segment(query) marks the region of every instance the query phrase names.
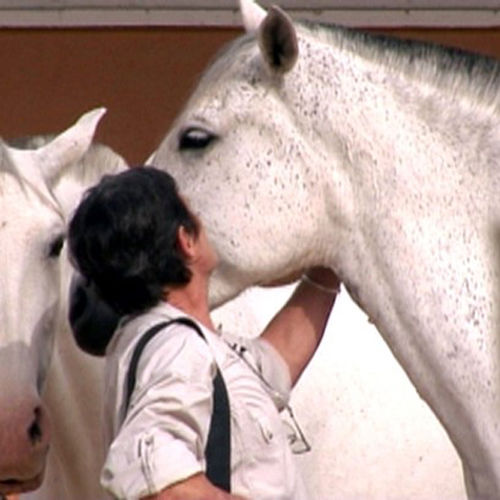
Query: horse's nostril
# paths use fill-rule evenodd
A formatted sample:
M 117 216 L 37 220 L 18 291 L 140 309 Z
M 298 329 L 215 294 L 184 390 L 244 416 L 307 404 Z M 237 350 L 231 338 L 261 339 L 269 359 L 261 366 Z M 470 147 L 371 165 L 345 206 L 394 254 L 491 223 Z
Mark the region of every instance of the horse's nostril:
M 42 436 L 41 419 L 42 411 L 40 407 L 36 407 L 34 411 L 34 419 L 33 421 L 28 429 L 28 433 L 31 443 L 35 444 L 41 440 Z

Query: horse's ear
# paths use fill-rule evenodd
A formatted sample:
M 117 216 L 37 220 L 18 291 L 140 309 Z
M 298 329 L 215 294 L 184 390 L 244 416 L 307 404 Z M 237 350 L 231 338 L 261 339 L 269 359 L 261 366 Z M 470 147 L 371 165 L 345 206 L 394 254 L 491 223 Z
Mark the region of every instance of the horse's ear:
M 253 0 L 240 0 L 240 8 L 244 26 L 246 31 L 250 33 L 256 32 L 266 16 L 266 11 Z
M 91 145 L 95 131 L 100 119 L 107 110 L 104 108 L 98 108 L 83 115 L 75 124 L 59 135 L 49 143 L 35 151 L 37 162 L 40 166 L 42 174 L 45 180 L 50 183 L 59 173 L 62 169 L 72 163 L 78 162 Z
M 298 46 L 297 37 L 294 25 L 288 15 L 277 6 L 273 6 L 260 25 L 258 35 L 259 45 L 263 58 L 272 71 L 283 74 L 291 70 L 297 61 L 298 53 Z

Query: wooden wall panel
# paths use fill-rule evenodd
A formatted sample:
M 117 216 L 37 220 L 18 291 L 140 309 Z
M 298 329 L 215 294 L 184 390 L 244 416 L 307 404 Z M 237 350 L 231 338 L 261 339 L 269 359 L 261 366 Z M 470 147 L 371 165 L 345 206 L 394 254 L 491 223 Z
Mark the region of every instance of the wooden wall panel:
M 131 163 L 136 164 L 143 161 L 155 148 L 181 108 L 202 70 L 221 45 L 241 32 L 233 28 L 167 28 L 82 29 L 0 29 L 0 60 L 2 71 L 0 82 L 0 136 L 7 138 L 62 130 L 85 111 L 101 105 L 109 108 L 99 127 L 97 138 L 117 150 Z M 500 30 L 462 29 L 445 30 L 413 29 L 409 30 L 384 30 L 399 36 L 431 40 L 480 52 L 500 58 Z

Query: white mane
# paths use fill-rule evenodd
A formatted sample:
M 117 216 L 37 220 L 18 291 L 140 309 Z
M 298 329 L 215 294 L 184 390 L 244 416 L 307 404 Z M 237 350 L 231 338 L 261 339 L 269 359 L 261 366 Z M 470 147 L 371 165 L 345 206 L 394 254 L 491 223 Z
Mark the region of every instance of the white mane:
M 320 39 L 335 45 L 341 50 L 346 50 L 357 55 L 388 66 L 394 71 L 413 79 L 417 79 L 440 88 L 446 88 L 448 92 L 461 94 L 465 92 L 469 95 L 496 107 L 500 105 L 500 64 L 496 59 L 459 49 L 421 41 L 400 39 L 380 34 L 375 34 L 343 27 L 304 22 L 302 26 Z
M 496 112 L 500 105 L 500 63 L 495 59 L 456 48 L 446 47 L 428 42 L 400 39 L 384 35 L 371 33 L 339 26 L 302 21 L 294 23 L 299 35 L 312 35 L 317 41 L 334 46 L 339 53 L 348 52 L 376 64 L 384 65 L 392 71 L 411 79 L 415 79 L 439 89 L 446 89 L 448 94 L 467 97 L 485 106 L 491 106 Z M 203 77 L 199 89 L 203 90 L 203 80 L 212 83 L 218 74 L 223 74 L 228 66 L 241 62 L 246 50 L 254 46 L 255 34 L 250 33 L 225 46 L 216 56 Z M 234 57 L 237 52 L 239 57 Z

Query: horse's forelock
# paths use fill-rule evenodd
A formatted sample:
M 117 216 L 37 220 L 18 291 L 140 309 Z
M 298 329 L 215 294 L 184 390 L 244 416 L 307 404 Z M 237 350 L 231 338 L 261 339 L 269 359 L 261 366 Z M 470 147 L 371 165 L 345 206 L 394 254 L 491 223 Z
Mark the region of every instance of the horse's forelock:
M 19 149 L 37 149 L 44 146 L 57 136 L 50 134 L 44 135 L 38 135 L 18 137 L 13 139 L 8 139 L 9 146 Z

